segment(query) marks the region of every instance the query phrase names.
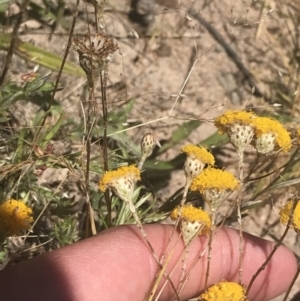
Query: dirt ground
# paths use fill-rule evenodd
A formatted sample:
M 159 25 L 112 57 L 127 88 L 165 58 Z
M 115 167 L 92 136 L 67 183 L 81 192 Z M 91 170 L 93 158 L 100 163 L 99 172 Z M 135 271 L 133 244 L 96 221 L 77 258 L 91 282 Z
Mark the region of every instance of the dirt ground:
M 214 1 L 160 0 L 152 7 L 150 0 L 138 1 L 142 12 L 149 12 L 137 23 L 129 18 L 130 8 L 130 1 L 109 0 L 104 17 L 107 33 L 115 37 L 120 49 L 114 56 L 109 68 L 108 101 L 110 109 L 121 105 L 134 98 L 135 100 L 130 120 L 141 120 L 146 125 L 129 131 L 133 141 L 137 142 L 146 133 L 151 131 L 157 140 L 167 140 L 178 125 L 192 119 L 203 120 L 203 124 L 188 137 L 184 143 L 199 143 L 216 131 L 212 121 L 217 116 L 229 109 L 250 108 L 261 108 L 275 114 L 281 109 L 270 105 L 279 102 L 271 82 L 286 86 L 290 95 L 294 93 L 292 86 L 288 85 L 288 73 L 291 69 L 288 58 L 289 52 L 278 38 L 280 32 L 283 37 L 289 25 L 286 19 L 278 17 L 283 9 L 278 1 L 267 0 L 263 1 L 229 0 Z M 55 33 L 50 37 L 48 28 L 33 20 L 28 20 L 22 27 L 21 38 L 62 56 L 66 48 L 68 38 L 65 29 L 57 28 Z M 62 81 L 65 89 L 56 95 L 66 112 L 76 119 L 82 118 L 80 99 L 85 81 L 84 77 L 72 77 L 64 75 Z M 282 201 L 272 207 L 262 208 L 244 221 L 245 231 L 258 235 L 264 233 L 264 226 L 270 231 L 264 237 L 274 240 L 282 230 L 278 224 L 271 228 L 272 220 L 267 220 L 270 210 L 278 211 Z M 88 31 L 86 19 L 90 20 L 90 31 L 94 30 L 92 6 L 82 1 L 79 9 L 81 13 L 75 29 L 75 35 L 84 34 Z M 170 185 L 159 193 L 160 197 L 165 199 L 185 183 L 183 171 L 175 171 L 171 176 Z M 18 59 L 14 59 L 11 76 L 19 80 L 19 74 L 27 72 L 35 65 L 31 63 L 25 64 Z M 22 107 L 17 107 L 25 125 L 37 108 L 28 104 L 25 113 Z M 286 240 L 288 245 L 300 255 L 298 242 L 292 232 Z M 179 153 L 182 145 L 178 145 L 159 159 L 169 160 Z M 235 153 L 231 150 L 219 159 L 225 162 L 235 161 Z M 193 12 L 199 14 L 207 23 L 201 23 L 191 16 Z M 211 28 L 221 36 L 223 45 L 210 33 Z M 67 59 L 78 62 L 77 53 L 73 50 Z M 294 286 L 291 297 L 300 289 L 300 281 Z M 74 9 L 74 1 L 68 1 L 69 10 Z M 230 48 L 237 56 L 230 56 L 226 47 Z M 291 112 L 291 107 L 282 102 L 287 112 Z M 71 16 L 66 18 L 66 23 L 71 22 Z M 98 110 L 101 115 L 100 100 Z M 100 97 L 100 88 L 96 97 Z M 282 296 L 273 300 L 282 300 Z M 242 65 L 237 62 L 237 57 Z

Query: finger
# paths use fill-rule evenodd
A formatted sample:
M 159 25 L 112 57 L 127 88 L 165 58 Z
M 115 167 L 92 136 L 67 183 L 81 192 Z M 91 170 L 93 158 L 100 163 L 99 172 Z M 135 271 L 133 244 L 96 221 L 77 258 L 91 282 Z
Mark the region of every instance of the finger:
M 152 284 L 157 272 L 157 264 L 135 225 L 113 228 L 91 238 L 61 249 L 10 267 L 0 273 L 0 300 L 34 300 L 81 301 L 116 300 L 120 301 L 139 300 L 144 300 L 145 296 Z M 267 268 L 261 273 L 250 292 L 249 299 L 258 301 L 270 299 L 286 290 L 296 270 L 296 262 L 293 254 L 281 246 L 275 254 Z M 209 282 L 213 283 L 223 280 L 238 280 L 239 236 L 235 230 L 226 229 L 220 231 L 214 239 Z M 203 290 L 206 263 L 205 258 L 196 261 L 206 242 L 200 238 L 192 243 L 187 261 L 187 270 L 192 269 L 189 279 L 181 295 L 182 300 L 196 296 Z M 273 244 L 249 235 L 245 234 L 245 252 L 243 268 L 243 282 L 247 285 L 253 274 L 260 266 L 273 248 Z M 167 245 L 173 229 L 171 226 L 157 225 L 145 226 L 150 241 L 158 255 L 162 256 Z M 174 253 L 167 270 L 169 274 L 176 263 L 180 263 L 171 278 L 174 285 L 178 286 L 182 271 L 182 263 L 180 259 L 183 249 L 183 244 L 181 240 L 176 245 Z M 174 293 L 168 284 L 160 300 L 169 300 L 174 297 Z M 172 240 L 176 243 L 176 237 Z

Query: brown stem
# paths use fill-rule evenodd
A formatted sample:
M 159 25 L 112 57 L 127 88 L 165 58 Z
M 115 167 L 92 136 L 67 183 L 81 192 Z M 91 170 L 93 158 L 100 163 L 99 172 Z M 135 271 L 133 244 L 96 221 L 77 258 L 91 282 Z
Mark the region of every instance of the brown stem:
M 297 271 L 296 272 L 291 283 L 290 284 L 290 285 L 285 295 L 283 300 L 281 301 L 287 301 L 287 299 L 291 291 L 291 290 L 295 283 L 299 275 L 300 271 L 300 264 L 298 263 Z
M 208 250 L 207 261 L 207 267 L 206 271 L 205 280 L 204 290 L 206 290 L 208 285 L 209 272 L 210 268 L 211 260 L 212 242 L 213 235 L 213 228 L 211 228 L 209 234 Z M 215 221 L 215 211 L 213 211 L 211 215 L 211 221 L 213 226 L 211 227 L 214 227 Z
M 239 176 L 240 186 L 239 193 L 237 197 L 237 212 L 239 227 L 239 281 L 240 285 L 242 281 L 242 277 L 243 267 L 242 269 L 243 261 L 244 240 L 243 237 L 242 224 L 241 203 L 242 199 L 241 201 L 243 190 L 244 181 L 243 178 L 243 163 L 244 149 L 240 150 L 238 150 L 238 160 Z
M 103 134 L 102 138 L 103 144 L 102 151 L 102 155 L 104 167 L 104 171 L 108 171 L 108 151 L 107 153 L 108 148 L 107 133 L 108 120 L 107 99 L 106 95 L 107 75 L 108 69 L 107 62 L 105 62 L 104 64 L 103 72 L 101 72 L 100 80 L 101 84 L 102 107 L 103 119 Z M 111 207 L 110 197 L 109 199 L 109 194 L 105 194 L 105 198 L 107 210 L 108 214 L 107 213 L 108 218 L 107 220 L 108 226 L 109 228 L 112 224 Z

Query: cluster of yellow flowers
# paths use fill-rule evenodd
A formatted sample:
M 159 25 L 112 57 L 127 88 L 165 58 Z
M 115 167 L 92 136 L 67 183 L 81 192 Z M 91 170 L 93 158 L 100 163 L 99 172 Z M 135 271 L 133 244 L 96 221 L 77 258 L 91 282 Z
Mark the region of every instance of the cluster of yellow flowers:
M 215 125 L 221 134 L 227 133 L 231 142 L 236 148 L 238 152 L 244 150 L 244 147 L 250 144 L 254 145 L 258 152 L 265 154 L 275 150 L 281 150 L 284 152 L 288 152 L 292 145 L 291 137 L 287 131 L 280 122 L 271 118 L 256 116 L 253 112 L 239 111 L 229 111 L 215 119 Z M 280 212 L 280 220 L 282 224 L 286 225 L 289 223 L 290 228 L 293 228 L 295 231 L 300 232 L 300 207 L 299 200 L 290 200 Z M 297 142 L 299 145 L 300 137 L 300 128 L 297 131 Z M 298 202 L 297 203 L 292 213 L 292 211 L 294 202 Z
M 210 207 L 211 211 L 215 211 L 219 205 L 225 195 L 226 191 L 233 191 L 238 189 L 239 185 L 239 181 L 229 172 L 211 167 L 215 161 L 213 155 L 204 148 L 193 145 L 190 145 L 183 147 L 182 151 L 187 155 L 185 166 L 185 173 L 188 179 L 187 184 L 190 190 L 195 191 L 201 193 L 207 203 Z M 199 171 L 199 169 L 195 170 L 195 166 L 203 166 Z M 203 167 L 208 164 L 207 168 Z M 191 164 L 191 160 L 193 160 L 193 164 Z
M 186 178 L 186 184 L 183 199 L 180 206 L 174 209 L 170 215 L 171 219 L 179 221 L 181 231 L 185 245 L 187 245 L 198 235 L 206 235 L 211 232 L 214 225 L 213 215 L 219 207 L 227 192 L 239 190 L 241 184 L 234 175 L 227 171 L 214 168 L 215 160 L 212 154 L 205 148 L 201 146 L 187 145 L 182 148 L 182 152 L 187 155 L 184 167 Z M 275 150 L 289 151 L 292 144 L 289 134 L 279 122 L 273 119 L 265 117 L 258 117 L 253 112 L 239 111 L 230 111 L 215 119 L 215 125 L 221 134 L 227 133 L 231 142 L 234 146 L 239 154 L 242 154 L 246 146 L 252 145 L 256 148 L 257 152 L 265 154 Z M 114 171 L 106 172 L 99 182 L 99 189 L 104 192 L 108 187 L 114 192 L 123 200 L 127 201 L 132 198 L 135 184 L 140 178 L 140 171 L 144 160 L 141 160 L 138 168 L 132 165 L 120 168 Z M 212 301 L 216 300 L 227 301 L 246 301 L 245 290 L 241 285 L 233 282 L 223 281 L 211 287 L 199 297 L 199 301 Z M 289 226 L 297 231 L 300 231 L 300 203 L 296 205 L 291 201 L 281 210 L 280 214 L 282 223 Z M 209 206 L 210 213 L 203 210 L 192 205 L 184 205 L 186 195 L 189 188 L 192 191 L 199 192 Z M 147 143 L 142 143 L 142 154 L 145 153 L 144 159 L 152 152 L 154 141 L 153 137 L 147 137 Z
M 244 147 L 252 143 L 256 148 L 259 153 L 265 154 L 280 148 L 285 152 L 289 151 L 292 145 L 290 136 L 286 129 L 282 125 L 281 123 L 274 119 L 266 117 L 262 117 L 256 116 L 253 112 L 239 111 L 229 111 L 215 119 L 215 125 L 221 134 L 227 133 L 231 142 L 236 148 L 238 152 L 244 150 Z
M 23 201 L 11 199 L 7 201 L 0 205 L 0 231 L 6 235 L 10 236 L 13 235 L 19 235 L 22 231 L 30 228 L 30 224 L 33 222 L 32 213 L 32 209 L 26 205 Z
M 239 186 L 239 181 L 229 172 L 219 169 L 213 168 L 215 160 L 212 154 L 206 149 L 204 147 L 192 145 L 188 145 L 182 148 L 182 151 L 187 155 L 184 167 L 187 180 L 185 191 L 190 190 L 201 193 L 207 204 L 209 205 L 210 213 L 206 212 L 201 208 L 197 208 L 192 205 L 184 205 L 183 201 L 180 206 L 176 208 L 171 212 L 170 216 L 172 220 L 178 220 L 185 245 L 187 246 L 197 235 L 208 235 L 211 231 L 214 225 L 213 214 L 218 208 L 226 193 L 229 191 L 237 190 Z M 207 169 L 204 165 L 208 165 Z

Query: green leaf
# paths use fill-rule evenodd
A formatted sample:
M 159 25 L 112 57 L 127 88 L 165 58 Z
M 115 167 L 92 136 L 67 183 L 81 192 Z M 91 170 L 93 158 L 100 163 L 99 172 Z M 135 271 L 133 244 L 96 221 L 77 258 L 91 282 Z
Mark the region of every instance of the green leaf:
M 23 154 L 24 150 L 24 140 L 25 136 L 28 131 L 27 129 L 21 129 L 19 133 L 18 140 L 17 150 L 16 150 L 14 163 L 18 163 L 18 162 L 22 161 Z
M 123 130 L 127 127 L 131 128 L 132 124 L 128 125 L 128 116 L 132 110 L 134 106 L 135 99 L 133 99 L 125 105 L 121 110 L 117 110 L 109 112 L 107 130 L 108 139 L 112 139 L 118 142 L 119 146 L 125 150 L 124 153 L 128 153 L 131 152 L 134 156 L 139 157 L 141 153 L 140 149 L 140 145 L 135 144 L 132 138 L 128 137 L 127 132 Z M 104 128 L 103 127 L 103 119 L 100 117 L 96 127 L 94 127 L 92 132 L 93 136 L 102 136 Z M 119 131 L 123 131 L 119 133 Z
M 219 134 L 216 130 L 216 132 L 207 138 L 203 140 L 202 140 L 200 144 L 205 147 L 209 148 L 213 146 L 215 147 L 219 147 L 229 142 L 228 136 L 227 135 L 223 135 Z
M 180 168 L 180 164 L 182 163 L 182 164 L 181 168 L 183 166 L 184 158 L 185 157 L 183 154 L 179 157 L 182 157 L 182 160 L 178 159 L 180 160 L 177 159 L 179 156 L 174 159 L 170 161 L 152 160 L 146 160 L 145 164 L 144 165 L 144 169 L 146 169 L 147 173 L 153 173 L 157 175 L 157 172 L 160 172 L 159 176 L 160 175 L 161 176 L 163 172 L 169 173 L 175 169 L 176 169 Z
M 122 133 L 111 136 L 110 138 L 112 138 L 119 143 L 122 147 L 126 148 L 127 152 L 131 152 L 134 156 L 139 157 L 141 153 L 140 148 L 140 146 L 136 145 L 132 140 L 132 138 L 128 137 L 126 133 L 127 132 L 122 132 Z
M 5 11 L 7 10 L 8 2 L 9 4 L 10 0 L 0 0 L 0 13 L 5 13 Z
M 1 109 L 8 109 L 13 103 L 14 102 L 23 98 L 24 97 L 24 93 L 21 91 L 19 91 L 11 95 L 6 95 L 8 96 L 2 99 L 1 98 L 0 105 Z
M 181 125 L 173 132 L 171 137 L 166 144 L 163 145 L 158 152 L 158 154 L 162 154 L 163 153 L 174 146 L 182 141 L 187 138 L 190 134 L 191 133 L 202 124 L 202 122 L 197 120 L 192 120 Z
M 40 144 L 40 145 L 42 148 L 46 146 L 52 138 L 53 138 L 60 128 L 62 123 L 62 114 L 60 114 L 60 116 L 58 120 L 54 126 L 51 129 L 44 137 Z

